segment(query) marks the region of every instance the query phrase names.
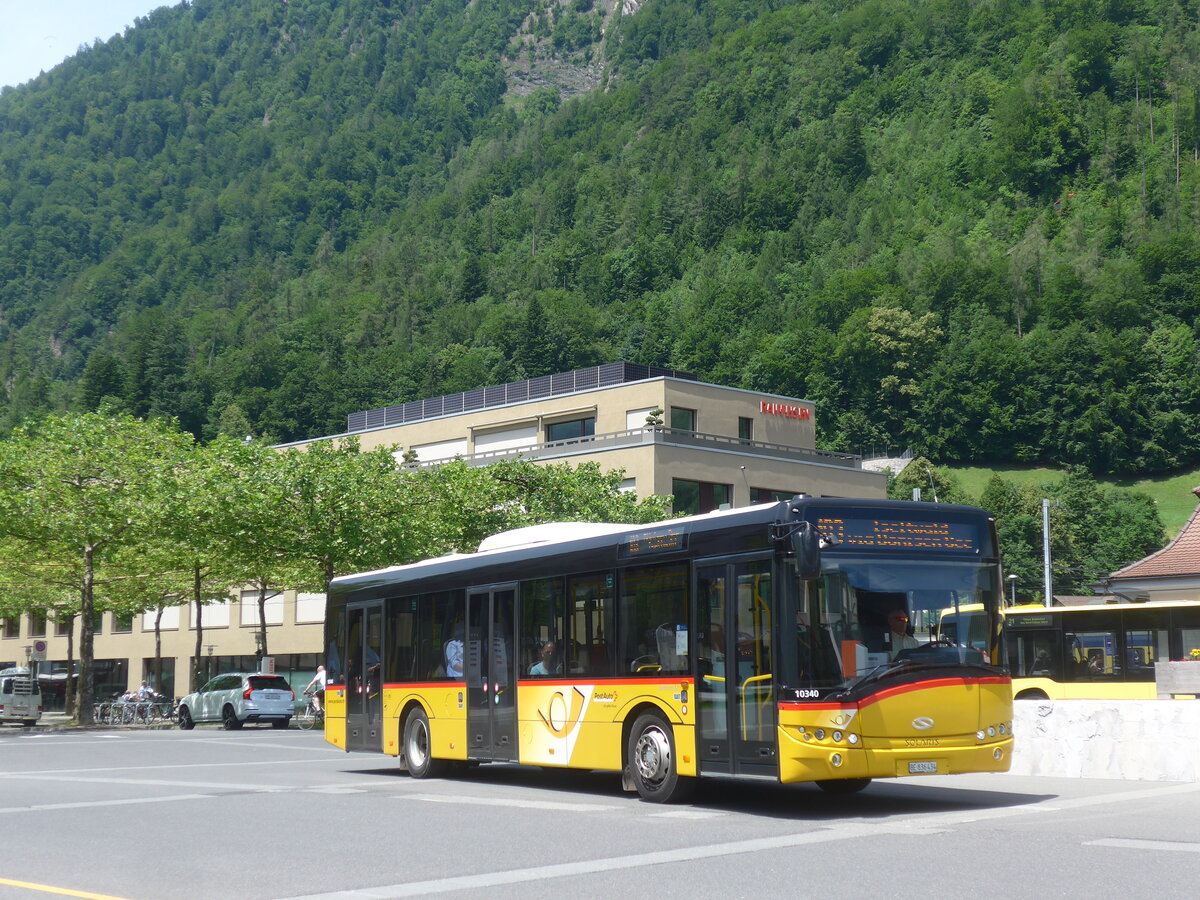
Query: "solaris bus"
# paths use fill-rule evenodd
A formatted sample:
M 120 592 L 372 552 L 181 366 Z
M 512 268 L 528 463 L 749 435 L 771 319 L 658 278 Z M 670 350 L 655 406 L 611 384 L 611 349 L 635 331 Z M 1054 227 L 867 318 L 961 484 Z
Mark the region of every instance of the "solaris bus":
M 438 776 L 463 766 L 497 762 L 620 772 L 624 787 L 653 802 L 680 801 L 702 777 L 769 778 L 783 783 L 812 782 L 834 793 L 860 790 L 874 778 L 1007 770 L 1010 765 L 1012 693 L 1000 646 L 1001 581 L 994 522 L 984 511 L 963 505 L 799 497 L 790 500 L 643 525 L 561 523 L 497 534 L 476 551 L 333 579 L 326 626 L 326 740 L 343 749 L 394 755 L 414 778 Z M 948 642 L 936 636 L 940 611 L 968 606 L 983 610 L 982 647 Z M 908 624 L 902 633 L 888 627 L 889 618 Z

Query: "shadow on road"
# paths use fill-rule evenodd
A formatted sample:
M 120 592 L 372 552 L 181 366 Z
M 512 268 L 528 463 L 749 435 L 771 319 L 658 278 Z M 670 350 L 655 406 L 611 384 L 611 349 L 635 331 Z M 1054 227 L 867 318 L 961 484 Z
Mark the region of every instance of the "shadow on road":
M 770 782 L 712 778 L 702 781 L 690 804 L 691 808 L 808 822 L 848 818 L 878 818 L 1020 807 L 1055 799 L 1058 795 L 952 787 L 919 780 L 876 780 L 860 794 L 843 796 L 828 794 L 812 784 L 781 785 Z M 482 784 L 612 800 L 624 799 L 631 803 L 639 802 L 635 794 L 623 793 L 617 773 L 546 769 L 505 764 L 488 764 L 458 769 L 444 781 Z M 357 777 L 376 776 L 382 779 L 409 779 L 407 774 L 395 766 L 388 768 L 345 768 L 343 773 Z

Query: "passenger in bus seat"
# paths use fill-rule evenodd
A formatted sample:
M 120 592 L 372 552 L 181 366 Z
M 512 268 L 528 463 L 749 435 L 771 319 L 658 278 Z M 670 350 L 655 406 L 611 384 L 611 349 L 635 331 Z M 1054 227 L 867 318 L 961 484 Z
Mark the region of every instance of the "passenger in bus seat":
M 464 673 L 463 664 L 463 633 L 460 625 L 454 632 L 450 640 L 446 641 L 444 645 L 445 671 L 447 677 L 461 679 Z
M 556 657 L 556 646 L 554 642 L 548 640 L 542 646 L 540 651 L 541 657 L 537 662 L 532 665 L 529 671 L 529 675 L 545 675 L 556 674 L 560 671 Z

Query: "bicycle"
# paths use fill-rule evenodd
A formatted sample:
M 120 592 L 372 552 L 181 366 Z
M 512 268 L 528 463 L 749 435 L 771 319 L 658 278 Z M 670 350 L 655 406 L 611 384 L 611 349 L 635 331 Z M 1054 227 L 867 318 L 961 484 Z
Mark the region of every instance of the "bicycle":
M 323 709 L 317 709 L 314 698 L 309 690 L 303 693 L 308 699 L 306 706 L 302 709 L 296 718 L 298 726 L 302 729 L 309 730 L 319 723 L 323 725 L 324 717 L 324 713 Z

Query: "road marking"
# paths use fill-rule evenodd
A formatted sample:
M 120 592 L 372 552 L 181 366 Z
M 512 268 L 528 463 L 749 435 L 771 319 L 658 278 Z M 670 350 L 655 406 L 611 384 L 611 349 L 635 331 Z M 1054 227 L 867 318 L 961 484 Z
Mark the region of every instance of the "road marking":
M 367 793 L 367 788 L 358 788 L 339 786 L 329 786 L 325 787 L 306 788 L 302 790 L 307 793 L 331 795 L 356 794 Z
M 202 769 L 262 766 L 296 765 L 310 763 L 325 763 L 337 761 L 330 759 L 303 759 L 299 760 L 265 760 L 234 762 L 212 762 L 135 766 L 101 767 L 21 771 L 0 771 L 0 777 L 17 778 L 45 775 L 49 776 L 82 773 L 114 772 L 129 771 L 141 772 L 200 768 Z
M 307 895 L 290 900 L 380 900 L 488 888 L 630 869 L 734 855 L 767 851 L 889 834 L 917 837 L 935 835 L 956 826 L 972 822 L 1158 797 L 1169 794 L 1188 793 L 1200 790 L 1200 784 L 1188 783 L 1065 800 L 1058 798 L 1045 804 L 958 811 L 921 817 L 918 821 L 909 823 L 903 817 L 877 822 L 852 821 L 815 831 L 735 842 L 503 871 L 409 883 Z M 440 802 L 477 802 L 467 798 L 452 800 L 436 796 Z
M 90 898 L 90 900 L 123 900 L 115 896 L 62 888 L 46 885 L 0 878 L 0 885 L 11 886 L 35 891 L 80 898 Z
M 455 891 L 476 890 L 549 879 L 611 872 L 616 869 L 629 869 L 796 847 L 860 837 L 867 833 L 878 834 L 880 829 L 836 828 L 821 831 L 678 849 L 497 872 L 447 878 L 428 881 L 309 895 L 292 900 L 381 900 Z
M 161 779 L 142 779 L 103 777 L 90 777 L 82 775 L 28 775 L 24 776 L 7 776 L 10 780 L 15 777 L 23 780 L 82 783 L 116 784 L 146 786 L 159 786 L 201 788 L 217 790 L 268 792 L 279 792 L 297 790 L 300 786 L 198 781 L 181 781 Z
M 67 803 L 31 805 L 16 807 L 0 808 L 0 814 L 35 811 L 49 811 L 71 809 L 92 808 L 153 803 L 172 802 L 184 800 L 207 799 L 216 795 L 192 794 L 177 795 L 148 798 L 141 798 L 95 801 L 84 801 Z
M 619 810 L 626 807 L 616 805 L 534 800 L 520 800 L 504 798 L 458 795 L 415 794 L 398 796 L 397 799 L 449 804 L 461 804 L 475 806 L 495 806 L 513 808 L 578 812 L 595 812 Z
M 728 815 L 727 813 L 715 811 L 692 809 L 682 809 L 659 813 L 651 813 L 650 817 L 658 818 L 679 819 L 693 820 L 714 818 Z
M 1085 842 L 1082 846 L 1098 846 L 1142 850 L 1151 850 L 1200 853 L 1200 843 L 1190 843 L 1180 842 L 1113 838 Z

